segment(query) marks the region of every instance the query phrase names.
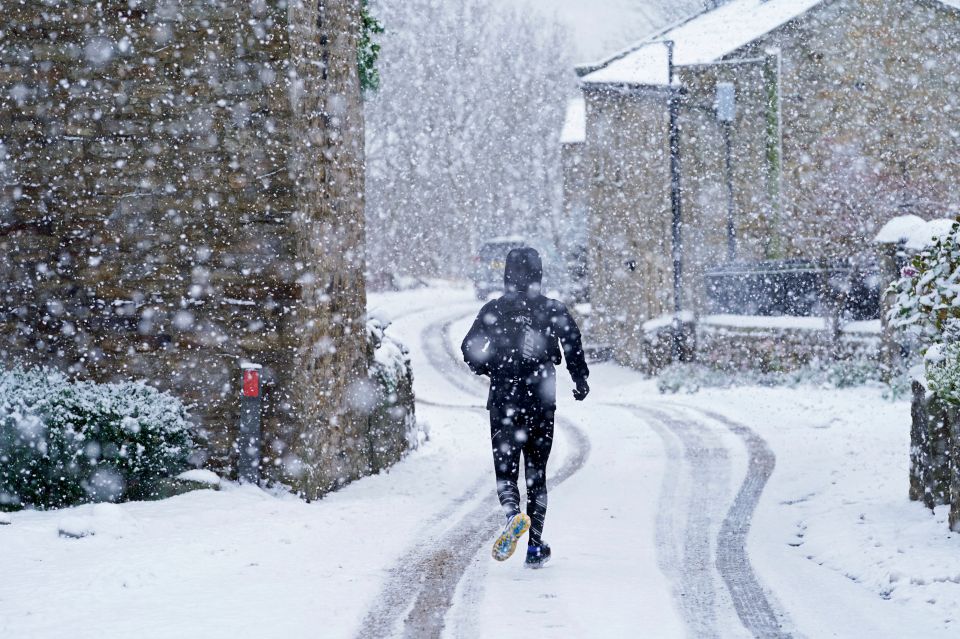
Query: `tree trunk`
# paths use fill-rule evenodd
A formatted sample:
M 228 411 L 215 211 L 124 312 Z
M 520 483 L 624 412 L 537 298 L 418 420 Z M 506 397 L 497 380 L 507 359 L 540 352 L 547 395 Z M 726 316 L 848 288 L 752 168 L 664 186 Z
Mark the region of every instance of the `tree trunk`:
M 284 473 L 306 498 L 313 499 L 367 472 L 366 444 L 367 416 L 373 396 L 367 376 L 365 329 L 364 130 L 357 56 L 360 0 L 293 0 L 290 5 L 291 71 L 291 107 L 299 123 L 291 168 L 296 174 L 299 207 L 292 219 L 297 228 L 301 302 L 292 319 L 299 329 L 297 361 L 301 368 L 291 398 L 299 419 Z

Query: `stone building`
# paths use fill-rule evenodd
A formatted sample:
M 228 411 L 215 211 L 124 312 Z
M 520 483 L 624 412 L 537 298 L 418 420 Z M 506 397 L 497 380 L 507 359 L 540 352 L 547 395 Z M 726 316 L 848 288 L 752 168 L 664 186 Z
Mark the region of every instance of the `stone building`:
M 800 257 L 816 261 L 832 260 L 868 250 L 869 240 L 886 219 L 908 212 L 929 219 L 960 208 L 960 152 L 960 3 L 955 0 L 733 0 L 656 33 L 599 64 L 578 69 L 586 107 L 586 139 L 583 152 L 591 179 L 587 192 L 591 222 L 591 294 L 594 307 L 594 342 L 615 344 L 624 362 L 640 351 L 641 323 L 674 311 L 669 137 L 670 59 L 668 43 L 672 43 L 673 88 L 679 98 L 684 308 L 697 313 L 704 305 L 703 271 L 728 261 L 728 188 L 732 190 L 735 260 L 746 261 Z M 724 124 L 718 120 L 716 107 L 718 84 L 733 84 L 737 111 L 728 128 L 732 162 L 728 181 Z
M 264 364 L 266 472 L 296 484 L 309 469 L 305 493 L 312 496 L 362 473 L 367 465 L 363 397 L 367 377 L 362 196 L 338 196 L 327 187 L 340 182 L 341 193 L 362 193 L 362 124 L 356 64 L 356 0 L 317 3 L 222 0 L 55 0 L 48 2 L 0 1 L 0 170 L 4 174 L 0 194 L 0 356 L 5 367 L 16 363 L 57 365 L 77 376 L 96 380 L 143 379 L 181 397 L 210 434 L 214 467 L 230 468 L 239 410 L 239 365 L 243 360 Z M 348 65 L 336 67 L 333 46 L 343 47 Z
M 563 185 L 563 220 L 578 241 L 586 241 L 587 211 L 587 196 L 588 176 L 583 155 L 585 139 L 585 102 L 581 97 L 569 100 L 560 139 L 561 149 L 561 166 Z

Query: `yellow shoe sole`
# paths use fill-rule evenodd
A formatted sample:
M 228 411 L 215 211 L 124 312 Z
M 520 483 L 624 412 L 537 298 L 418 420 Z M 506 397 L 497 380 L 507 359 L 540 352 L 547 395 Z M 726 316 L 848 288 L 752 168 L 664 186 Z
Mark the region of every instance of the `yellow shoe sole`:
M 497 539 L 493 545 L 492 554 L 493 559 L 500 562 L 505 561 L 510 558 L 515 551 L 519 539 L 529 530 L 530 524 L 530 519 L 527 515 L 520 513 L 512 518 L 501 535 Z

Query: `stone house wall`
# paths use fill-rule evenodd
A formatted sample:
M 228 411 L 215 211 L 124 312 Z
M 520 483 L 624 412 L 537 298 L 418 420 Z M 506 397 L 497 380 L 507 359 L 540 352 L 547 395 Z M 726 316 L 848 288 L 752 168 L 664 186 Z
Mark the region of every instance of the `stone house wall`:
M 313 51 L 301 41 L 316 37 L 317 22 L 295 24 L 312 16 L 297 3 L 229 0 L 68 0 L 41 3 L 0 0 L 0 136 L 3 179 L 0 194 L 0 362 L 55 365 L 79 377 L 99 380 L 144 379 L 183 398 L 210 433 L 214 467 L 231 468 L 239 409 L 239 363 L 247 359 L 264 365 L 264 420 L 267 472 L 276 476 L 291 451 L 293 435 L 302 432 L 303 408 L 320 401 L 296 374 L 328 352 L 355 352 L 343 367 L 318 371 L 334 383 L 366 376 L 362 239 L 362 215 L 351 227 L 355 254 L 311 245 L 336 233 L 326 226 L 304 238 L 306 217 L 294 215 L 313 197 L 301 172 L 314 169 L 293 157 L 293 149 L 316 137 L 303 127 L 311 124 L 296 108 L 322 114 L 319 96 L 306 96 L 298 66 L 316 61 L 294 59 L 295 50 Z M 350 280 L 350 295 L 338 300 L 332 316 L 305 305 L 304 285 L 316 281 L 317 254 L 330 254 L 319 268 L 330 277 Z M 356 449 L 343 446 L 336 461 L 352 479 L 364 462 Z M 322 344 L 305 322 L 336 322 L 341 330 Z
M 788 254 L 829 259 L 862 251 L 883 223 L 898 214 L 913 213 L 930 220 L 960 208 L 960 195 L 954 187 L 960 177 L 960 36 L 960 11 L 935 0 L 836 0 L 825 4 L 729 57 L 755 57 L 776 49 L 781 52 L 782 164 L 782 216 L 775 222 Z
M 570 229 L 572 235 L 582 235 L 582 241 L 586 240 L 587 203 L 589 186 L 589 179 L 584 152 L 584 144 L 580 142 L 561 143 L 561 164 L 563 196 L 563 218 L 566 227 Z
M 667 93 L 659 91 L 646 91 L 628 94 L 605 90 L 585 91 L 587 118 L 587 139 L 584 164 L 589 176 L 590 228 L 589 262 L 591 271 L 590 294 L 594 312 L 589 340 L 595 344 L 612 347 L 614 355 L 624 363 L 638 365 L 629 358 L 640 356 L 643 337 L 642 324 L 645 319 L 667 312 L 672 305 L 669 247 L 662 244 L 670 237 L 669 178 L 669 155 L 666 112 Z

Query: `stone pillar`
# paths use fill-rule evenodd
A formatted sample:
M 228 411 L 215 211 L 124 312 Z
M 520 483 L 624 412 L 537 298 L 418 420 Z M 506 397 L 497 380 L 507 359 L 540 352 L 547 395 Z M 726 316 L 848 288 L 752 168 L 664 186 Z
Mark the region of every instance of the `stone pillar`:
M 951 503 L 955 478 L 953 454 L 957 444 L 952 432 L 955 428 L 956 411 L 943 405 L 936 397 L 929 395 L 924 385 L 914 380 L 913 389 L 910 465 L 910 499 L 923 502 L 930 509 L 940 505 Z
M 358 0 L 294 0 L 289 4 L 293 81 L 291 97 L 298 135 L 293 139 L 293 166 L 298 193 L 293 225 L 296 234 L 302 292 L 294 317 L 299 343 L 296 353 L 298 366 L 291 399 L 298 415 L 297 431 L 291 443 L 298 466 L 289 478 L 307 498 L 314 498 L 369 471 L 366 432 L 368 418 L 375 392 L 367 377 L 365 309 L 364 136 L 360 81 L 356 58 L 360 6 Z
M 77 377 L 97 380 L 148 379 L 193 406 L 193 417 L 209 436 L 212 468 L 229 474 L 235 467 L 238 424 L 236 367 L 241 360 L 263 363 L 264 470 L 275 479 L 303 479 L 302 492 L 313 497 L 367 470 L 365 396 L 366 378 L 363 194 L 363 124 L 356 64 L 359 0 L 267 2 L 263 0 L 61 0 L 54 2 L 0 0 L 4 23 L 0 49 L 0 341 L 0 362 L 54 365 Z
M 949 426 L 949 495 L 950 500 L 949 527 L 954 532 L 960 532 L 960 410 L 952 406 L 947 410 Z

